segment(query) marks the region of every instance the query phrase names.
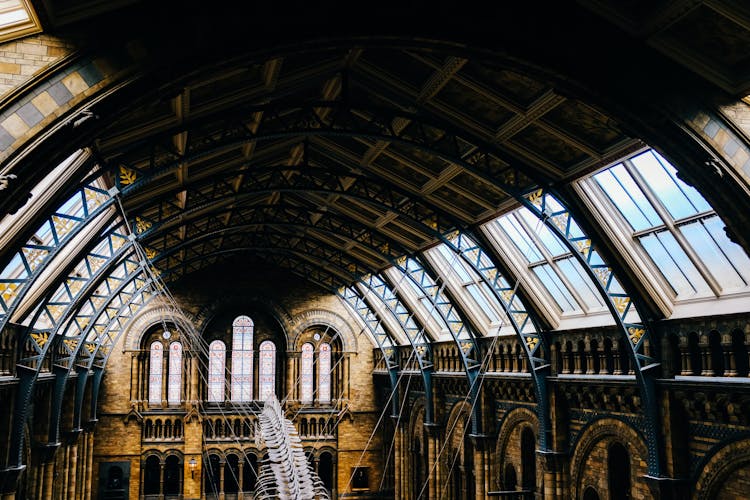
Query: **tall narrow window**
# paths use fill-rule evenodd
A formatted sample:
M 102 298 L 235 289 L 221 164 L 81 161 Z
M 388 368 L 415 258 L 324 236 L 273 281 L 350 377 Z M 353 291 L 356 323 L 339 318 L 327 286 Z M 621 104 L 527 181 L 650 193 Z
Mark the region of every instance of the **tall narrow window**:
M 170 345 L 169 358 L 169 362 L 168 387 L 167 391 L 168 395 L 168 404 L 173 405 L 179 405 L 181 401 L 181 387 L 182 365 L 182 346 L 180 342 L 174 342 Z
M 275 394 L 275 360 L 276 348 L 273 342 L 266 340 L 260 344 L 259 381 L 259 395 L 261 400 L 265 400 L 270 395 Z
M 161 403 L 162 391 L 162 374 L 163 352 L 163 345 L 158 341 L 154 341 L 150 347 L 150 358 L 149 381 L 149 404 L 156 405 Z
M 631 497 L 631 488 L 630 479 L 631 475 L 630 462 L 630 457 L 626 447 L 619 443 L 615 443 L 609 448 L 608 461 L 608 471 L 609 487 L 611 494 L 610 498 L 613 500 L 629 500 Z
M 314 367 L 314 346 L 310 343 L 304 343 L 301 352 L 300 375 L 300 398 L 303 403 L 313 403 L 313 381 L 314 375 L 313 371 Z
M 321 343 L 318 362 L 319 368 L 319 379 L 318 398 L 321 403 L 330 403 L 331 399 L 331 346 L 327 343 Z
M 225 355 L 226 348 L 223 342 L 219 340 L 214 340 L 209 347 L 208 385 L 208 402 L 224 402 L 224 383 Z
M 251 319 L 247 316 L 238 316 L 233 323 L 232 365 L 231 380 L 231 398 L 234 401 L 245 402 L 252 400 L 253 346 L 253 331 L 254 325 Z

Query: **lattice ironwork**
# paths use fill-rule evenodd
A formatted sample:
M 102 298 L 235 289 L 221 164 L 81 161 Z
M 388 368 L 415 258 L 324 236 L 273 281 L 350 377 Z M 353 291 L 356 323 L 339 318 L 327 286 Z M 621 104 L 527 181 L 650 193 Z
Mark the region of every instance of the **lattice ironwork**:
M 592 240 L 575 221 L 572 213 L 554 193 L 546 189 L 537 189 L 526 194 L 521 200 L 524 206 L 545 223 L 550 230 L 563 242 L 572 254 L 587 272 L 605 302 L 630 349 L 631 358 L 636 366 L 635 374 L 641 393 L 646 424 L 646 432 L 649 451 L 648 464 L 649 474 L 659 478 L 661 474 L 661 466 L 658 406 L 654 377 L 658 376 L 659 364 L 655 358 L 646 353 L 646 344 L 652 349 L 658 348 L 648 326 L 643 320 L 646 316 L 638 308 L 638 303 L 623 287 L 617 277 L 616 269 L 605 261 Z
M 0 264 L 4 270 L 0 274 L 0 330 L 4 327 L 35 282 L 45 271 L 64 246 L 85 229 L 91 221 L 96 220 L 114 201 L 110 193 L 98 187 L 98 180 L 84 184 L 78 189 L 60 206 L 49 215 L 29 239 L 16 250 L 3 252 Z

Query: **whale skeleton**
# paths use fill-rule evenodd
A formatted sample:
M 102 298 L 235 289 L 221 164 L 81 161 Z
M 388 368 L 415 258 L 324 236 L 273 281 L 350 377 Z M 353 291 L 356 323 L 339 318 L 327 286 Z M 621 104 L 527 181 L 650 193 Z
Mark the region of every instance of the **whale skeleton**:
M 298 434 L 291 421 L 286 418 L 279 402 L 275 395 L 270 395 L 266 400 L 258 420 L 259 426 L 256 438 L 266 445 L 268 458 L 261 462 L 254 499 L 261 500 L 269 499 L 294 500 L 330 500 L 330 496 L 321 480 L 313 470 L 306 457 Z

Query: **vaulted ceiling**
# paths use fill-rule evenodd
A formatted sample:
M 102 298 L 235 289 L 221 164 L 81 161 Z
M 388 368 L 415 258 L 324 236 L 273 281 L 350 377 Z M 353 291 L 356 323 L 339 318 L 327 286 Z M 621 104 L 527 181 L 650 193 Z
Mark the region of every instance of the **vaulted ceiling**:
M 669 52 L 662 40 L 664 12 L 644 7 L 625 14 L 603 2 L 570 3 L 539 10 L 517 5 L 483 11 L 474 5 L 413 6 L 399 10 L 390 5 L 371 6 L 372 16 L 351 6 L 265 5 L 249 10 L 202 4 L 122 2 L 49 2 L 37 6 L 49 31 L 115 51 L 121 44 L 141 62 L 137 90 L 90 109 L 97 116 L 66 146 L 90 148 L 109 185 L 118 187 L 125 213 L 152 261 L 176 278 L 238 251 L 293 270 L 322 286 L 348 285 L 364 274 L 380 272 L 400 256 L 427 249 L 455 228 L 472 228 L 514 206 L 519 196 L 538 186 L 565 187 L 569 182 L 644 146 L 640 138 L 674 140 L 648 117 L 659 116 L 661 96 L 694 95 L 707 87 L 714 95 L 748 88 L 737 65 L 724 64 L 704 80 L 681 66 L 707 49 L 693 44 L 679 23 L 691 21 L 690 12 L 707 9 L 723 18 L 740 9 L 728 2 L 672 2 L 669 33 L 682 50 Z M 722 40 L 738 53 L 750 46 L 741 22 Z M 651 22 L 652 30 L 637 28 L 641 22 Z M 667 88 L 679 79 L 683 86 Z

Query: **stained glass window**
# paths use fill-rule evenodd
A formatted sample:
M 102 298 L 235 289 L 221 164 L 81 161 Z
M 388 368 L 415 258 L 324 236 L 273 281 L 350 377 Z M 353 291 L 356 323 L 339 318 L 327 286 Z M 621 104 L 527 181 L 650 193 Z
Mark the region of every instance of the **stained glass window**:
M 266 340 L 261 343 L 259 351 L 260 356 L 259 367 L 259 396 L 261 400 L 265 400 L 270 395 L 275 394 L 275 362 L 276 348 L 273 342 Z
M 322 403 L 330 403 L 331 399 L 331 347 L 329 343 L 320 343 L 318 364 L 319 374 L 318 400 Z
M 168 397 L 168 404 L 173 405 L 179 405 L 181 401 L 181 387 L 182 365 L 182 346 L 180 342 L 174 342 L 170 344 L 169 357 L 169 362 L 168 385 L 167 389 Z
M 745 290 L 750 282 L 750 259 L 740 247 L 729 240 L 723 230 L 723 223 L 702 196 L 678 177 L 676 169 L 664 158 L 653 150 L 648 150 L 594 175 L 595 184 L 605 195 L 615 212 L 620 214 L 633 238 L 637 241 L 671 288 L 676 299 L 715 295 L 728 291 Z
M 233 323 L 232 363 L 231 380 L 231 397 L 232 401 L 246 402 L 252 400 L 253 392 L 253 331 L 254 325 L 252 320 L 247 316 L 238 316 Z
M 314 346 L 310 343 L 304 343 L 301 351 L 300 374 L 300 398 L 303 403 L 312 403 L 313 399 L 313 384 L 314 375 L 313 371 L 314 367 Z
M 224 378 L 226 347 L 224 343 L 219 340 L 214 340 L 209 346 L 208 386 L 208 402 L 224 402 Z
M 156 405 L 161 404 L 162 392 L 162 374 L 163 352 L 163 345 L 158 341 L 154 341 L 150 347 L 149 387 L 149 404 Z

